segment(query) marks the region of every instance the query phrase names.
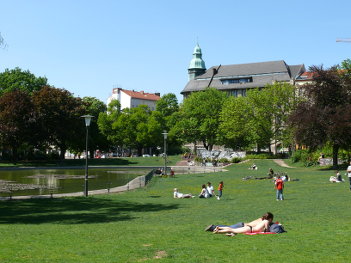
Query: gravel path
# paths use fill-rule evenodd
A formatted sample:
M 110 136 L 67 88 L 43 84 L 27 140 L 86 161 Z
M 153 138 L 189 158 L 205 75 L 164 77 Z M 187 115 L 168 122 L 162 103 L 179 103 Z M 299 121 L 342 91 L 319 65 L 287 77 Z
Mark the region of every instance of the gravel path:
M 273 161 L 279 165 L 280 166 L 288 168 L 294 168 L 296 167 L 292 167 L 288 165 L 283 161 L 285 160 L 279 159 L 274 159 Z

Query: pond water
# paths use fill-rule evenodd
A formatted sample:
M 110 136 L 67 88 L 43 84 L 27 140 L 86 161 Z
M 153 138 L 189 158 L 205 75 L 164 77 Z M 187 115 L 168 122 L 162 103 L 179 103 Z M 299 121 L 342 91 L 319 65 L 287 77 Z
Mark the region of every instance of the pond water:
M 11 192 L 13 196 L 24 195 L 38 195 L 56 193 L 70 193 L 84 191 L 84 185 L 85 169 L 79 169 L 26 169 L 24 170 L 0 170 L 0 196 L 9 196 L 10 192 Z M 137 168 L 129 169 L 101 169 L 89 168 L 89 191 L 94 190 L 111 188 L 127 184 L 131 180 L 141 175 L 146 175 L 150 170 Z

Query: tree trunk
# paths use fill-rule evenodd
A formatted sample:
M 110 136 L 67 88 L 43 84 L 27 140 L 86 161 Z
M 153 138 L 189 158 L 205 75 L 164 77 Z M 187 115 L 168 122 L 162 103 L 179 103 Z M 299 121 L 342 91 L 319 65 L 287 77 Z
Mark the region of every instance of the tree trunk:
M 17 148 L 15 145 L 12 149 L 12 159 L 14 164 L 17 164 L 18 159 L 18 155 Z
M 91 150 L 87 150 L 89 151 L 90 159 L 94 159 L 94 149 L 89 149 Z
M 60 160 L 64 160 L 65 158 L 65 153 L 67 149 L 65 145 L 61 145 L 60 148 Z
M 138 156 L 142 156 L 142 150 L 143 148 L 142 147 L 138 147 L 137 152 L 138 152 Z
M 337 144 L 333 144 L 333 168 L 337 168 L 338 164 L 338 155 L 339 145 Z

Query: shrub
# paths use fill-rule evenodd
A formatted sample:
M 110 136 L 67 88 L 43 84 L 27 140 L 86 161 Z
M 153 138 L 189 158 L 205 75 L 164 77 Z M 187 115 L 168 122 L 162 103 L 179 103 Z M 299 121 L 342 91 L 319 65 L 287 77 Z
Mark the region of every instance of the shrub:
M 231 160 L 233 164 L 234 163 L 238 163 L 242 161 L 242 158 L 236 157 L 235 157 Z
M 226 158 L 222 158 L 218 160 L 220 161 L 218 162 L 223 163 L 229 163 L 229 160 Z

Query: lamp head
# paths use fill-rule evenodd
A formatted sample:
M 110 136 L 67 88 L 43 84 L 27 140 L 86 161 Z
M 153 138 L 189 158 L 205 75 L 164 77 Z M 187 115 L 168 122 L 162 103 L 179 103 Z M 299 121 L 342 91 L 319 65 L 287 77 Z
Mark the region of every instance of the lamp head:
M 89 127 L 91 122 L 91 119 L 95 116 L 89 115 L 84 115 L 80 117 L 85 119 L 85 123 L 86 127 Z

